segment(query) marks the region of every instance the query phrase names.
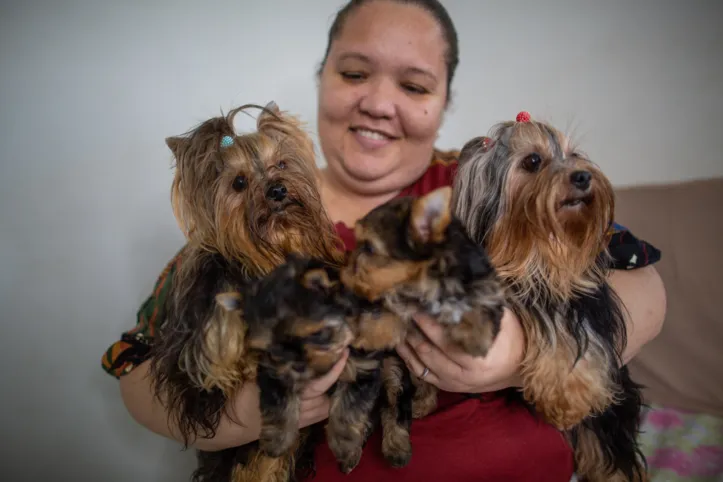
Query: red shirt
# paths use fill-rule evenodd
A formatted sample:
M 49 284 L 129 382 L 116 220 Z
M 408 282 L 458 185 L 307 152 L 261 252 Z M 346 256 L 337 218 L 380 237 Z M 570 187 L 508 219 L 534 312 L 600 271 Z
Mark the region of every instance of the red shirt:
M 392 481 L 396 482 L 436 480 L 444 481 L 569 482 L 573 474 L 573 454 L 562 434 L 552 426 L 537 419 L 523 406 L 509 403 L 499 394 L 485 394 L 479 399 L 470 399 L 461 394 L 440 392 L 437 410 L 423 419 L 413 421 L 411 427 L 412 459 L 406 467 L 399 469 L 391 468 L 381 454 L 381 434 L 379 429 L 375 430 L 365 446 L 360 464 L 347 476 L 340 472 L 335 458 L 325 441 L 315 451 L 316 476 L 312 479 L 318 482 L 336 481 L 353 482 Z M 436 188 L 451 184 L 457 166 L 455 153 L 438 152 L 430 167 L 420 179 L 401 192 L 400 196 L 425 194 Z M 353 249 L 355 243 L 353 231 L 340 222 L 336 227 L 348 250 Z

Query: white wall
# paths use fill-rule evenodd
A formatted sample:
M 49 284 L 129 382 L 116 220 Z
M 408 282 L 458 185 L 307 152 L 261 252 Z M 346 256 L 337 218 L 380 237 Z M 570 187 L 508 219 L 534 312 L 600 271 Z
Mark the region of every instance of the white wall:
M 194 1 L 16 1 L 0 5 L 0 300 L 3 337 L 0 362 L 2 376 L 1 453 L 3 480 L 36 480 L 52 474 L 56 480 L 151 481 L 186 480 L 192 457 L 178 454 L 179 447 L 139 429 L 123 410 L 116 381 L 101 371 L 100 358 L 107 346 L 134 323 L 135 312 L 163 265 L 182 243 L 169 207 L 170 161 L 163 139 L 238 103 L 275 101 L 315 124 L 315 71 L 338 0 Z M 713 1 L 605 1 L 558 0 L 545 7 L 534 1 L 482 2 L 447 1 L 461 36 L 462 61 L 455 87 L 455 98 L 438 145 L 452 148 L 523 109 L 573 129 L 616 184 L 659 182 L 723 175 L 723 90 L 723 30 L 719 29 L 722 8 Z

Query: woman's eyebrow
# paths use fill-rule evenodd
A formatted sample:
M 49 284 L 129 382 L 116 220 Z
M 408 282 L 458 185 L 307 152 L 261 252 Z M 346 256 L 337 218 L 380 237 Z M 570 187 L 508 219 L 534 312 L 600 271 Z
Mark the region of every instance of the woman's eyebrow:
M 362 54 L 357 52 L 348 52 L 343 54 L 338 57 L 338 61 L 348 60 L 349 59 L 353 59 L 360 60 L 364 62 L 371 63 L 371 59 L 365 55 Z

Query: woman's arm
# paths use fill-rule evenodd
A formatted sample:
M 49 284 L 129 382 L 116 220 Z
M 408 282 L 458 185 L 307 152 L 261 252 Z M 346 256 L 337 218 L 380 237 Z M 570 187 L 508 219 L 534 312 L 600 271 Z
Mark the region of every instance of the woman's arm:
M 519 370 L 524 351 L 524 335 L 519 318 L 506 308 L 499 335 L 486 357 L 471 357 L 446 344 L 446 340 L 442 328 L 427 316 L 419 315 L 415 319 L 428 339 L 412 336 L 396 349 L 412 372 L 418 375 L 427 367 L 430 373 L 424 379 L 445 391 L 473 393 L 488 392 L 521 385 Z M 611 285 L 623 302 L 628 342 L 623 355 L 623 363 L 629 362 L 645 344 L 655 338 L 661 329 L 666 312 L 665 291 L 661 278 L 652 265 L 632 270 L 615 270 L 610 276 Z
M 186 248 L 182 248 L 165 267 L 157 279 L 152 292 L 138 310 L 136 326 L 127 332 L 107 349 L 102 358 L 102 366 L 105 371 L 119 380 L 122 399 L 131 416 L 140 424 L 155 433 L 183 443 L 183 438 L 177 426 L 173 423 L 174 417 L 169 417 L 168 410 L 155 396 L 149 372 L 150 350 L 159 327 L 165 316 L 166 299 L 170 290 L 173 278 Z M 261 417 L 259 407 L 259 393 L 256 384 L 243 385 L 220 418 L 214 438 L 200 438 L 188 444 L 205 451 L 215 451 L 248 443 L 258 439 L 260 433 Z M 324 394 L 340 374 L 346 359 L 345 355 L 327 375 L 309 384 L 302 394 L 300 428 L 328 418 L 329 406 L 328 398 Z
M 623 353 L 623 363 L 626 364 L 636 356 L 644 345 L 653 340 L 661 331 L 667 308 L 665 287 L 661 278 L 654 266 L 651 265 L 631 270 L 614 270 L 609 278 L 610 285 L 615 290 L 625 307 L 624 311 L 627 330 L 627 345 Z
M 216 451 L 249 443 L 258 439 L 260 434 L 261 419 L 258 388 L 255 383 L 248 383 L 241 388 L 222 416 L 213 438 L 199 438 L 189 443 L 192 447 L 206 451 Z M 172 422 L 165 407 L 153 394 L 149 372 L 149 360 L 142 363 L 120 378 L 120 387 L 122 399 L 131 416 L 140 424 L 155 433 L 182 443 L 183 438 Z M 304 427 L 329 418 L 329 400 L 325 393 L 340 375 L 346 361 L 346 354 L 329 373 L 309 384 L 302 394 L 302 399 L 299 426 Z
M 149 360 L 140 364 L 129 373 L 121 377 L 119 382 L 122 399 L 131 416 L 140 424 L 155 433 L 183 443 L 183 437 L 170 418 L 167 409 L 153 394 L 149 372 Z M 258 393 L 254 384 L 246 384 L 240 391 L 233 403 L 236 418 L 240 423 L 233 422 L 228 413 L 224 413 L 221 417 L 216 432 L 216 436 L 211 439 L 201 438 L 190 442 L 191 446 L 206 451 L 214 451 L 245 444 L 255 440 L 259 437 L 260 429 L 260 415 L 258 407 Z

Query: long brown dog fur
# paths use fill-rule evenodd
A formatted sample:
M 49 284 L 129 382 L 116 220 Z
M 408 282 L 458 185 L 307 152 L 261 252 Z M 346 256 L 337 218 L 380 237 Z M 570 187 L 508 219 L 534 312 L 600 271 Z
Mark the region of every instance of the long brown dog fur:
M 247 349 L 246 326 L 241 318 L 217 305 L 215 294 L 239 290 L 251 280 L 269 273 L 291 253 L 306 254 L 339 265 L 345 260 L 341 243 L 323 207 L 318 189 L 318 174 L 312 142 L 300 121 L 272 103 L 264 107 L 249 104 L 231 110 L 228 114 L 210 119 L 183 135 L 165 140 L 173 154 L 176 168 L 171 191 L 173 212 L 187 240 L 180 267 L 173 280 L 166 308 L 167 315 L 154 346 L 151 367 L 156 394 L 166 405 L 187 444 L 196 437 L 213 437 L 227 400 L 232 399 L 243 384 L 256 378 L 258 358 Z M 294 464 L 292 455 L 272 460 L 257 453 L 242 463 L 234 462 L 234 478 L 259 480 L 258 473 L 269 473 L 268 481 L 286 481 Z M 231 468 L 216 468 L 221 454 L 203 453 L 204 462 L 194 475 L 199 481 L 218 477 L 217 471 Z M 259 109 L 255 132 L 236 134 L 234 126 L 235 115 Z
M 574 431 L 579 475 L 595 480 L 611 480 L 625 469 L 627 480 L 635 480 L 643 474 L 636 442 L 640 405 L 639 391 L 620 361 L 625 342 L 625 327 L 621 303 L 606 281 L 609 268 L 608 242 L 615 209 L 613 189 L 607 177 L 562 133 L 545 122 L 501 122 L 490 135 L 474 138 L 462 148 L 454 188 L 454 212 L 463 222 L 471 237 L 486 249 L 508 292 L 508 302 L 521 321 L 526 337 L 525 352 L 521 370 L 524 398 L 550 423 L 564 431 Z

